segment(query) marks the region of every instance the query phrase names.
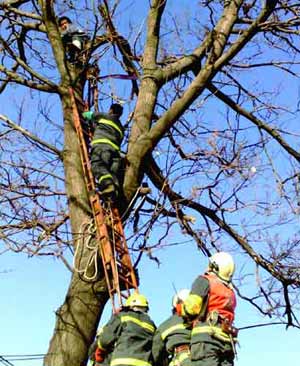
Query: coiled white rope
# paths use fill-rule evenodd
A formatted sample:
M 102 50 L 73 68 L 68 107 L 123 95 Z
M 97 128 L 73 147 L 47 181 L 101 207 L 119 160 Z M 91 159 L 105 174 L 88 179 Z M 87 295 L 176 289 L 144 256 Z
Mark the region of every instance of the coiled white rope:
M 79 238 L 76 245 L 73 261 L 73 267 L 76 272 L 83 276 L 84 279 L 88 281 L 92 281 L 96 279 L 98 275 L 98 244 L 96 238 L 96 227 L 92 218 L 90 221 L 81 225 L 80 229 Z M 82 257 L 84 249 L 90 251 L 90 253 L 86 255 L 87 259 L 86 263 L 81 269 L 82 263 Z M 91 277 L 88 273 L 91 271 L 92 266 L 94 267 L 94 273 Z

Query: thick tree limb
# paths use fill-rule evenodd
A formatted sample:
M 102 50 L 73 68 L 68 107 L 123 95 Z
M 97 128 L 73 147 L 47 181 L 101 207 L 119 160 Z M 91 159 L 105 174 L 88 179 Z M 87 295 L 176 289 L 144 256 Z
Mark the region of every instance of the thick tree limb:
M 1 37 L 0 40 L 1 44 L 5 47 L 4 48 L 15 61 L 25 70 L 30 74 L 33 78 L 38 80 L 44 84 L 47 85 L 55 90 L 57 90 L 57 86 L 56 84 L 51 82 L 51 81 L 40 74 L 38 73 L 29 66 L 26 62 L 13 52 L 13 51 L 9 46 L 5 40 Z
M 0 7 L 6 8 L 8 7 L 12 7 L 17 8 L 22 5 L 29 2 L 31 0 L 6 0 L 8 1 L 3 1 L 0 3 Z
M 66 85 L 65 92 L 68 92 L 67 89 L 71 84 L 71 77 L 67 68 L 65 60 L 65 49 L 64 49 L 61 37 L 56 20 L 56 18 L 53 7 L 53 1 L 39 0 L 39 3 L 42 10 L 43 18 L 49 40 L 51 44 L 54 55 L 61 77 L 62 81 L 62 85 Z
M 29 87 L 29 88 L 47 92 L 52 93 L 57 93 L 58 91 L 58 87 L 54 84 L 51 83 L 47 85 L 36 82 L 26 79 L 22 77 L 16 73 L 9 70 L 2 65 L 0 65 L 0 71 L 4 73 L 10 80 L 12 82 Z
M 4 80 L 3 80 L 2 84 L 0 86 L 0 94 L 4 91 L 8 84 L 12 81 L 10 77 L 8 77 Z M 11 71 L 11 72 L 16 74 L 17 68 L 18 70 L 19 65 L 20 64 L 16 63 L 12 66 Z
M 129 165 L 125 175 L 124 186 L 124 194 L 129 203 L 139 185 L 143 173 L 141 167 L 145 154 L 144 145 L 145 135 L 147 135 L 152 119 L 156 102 L 157 95 L 160 86 L 158 85 L 156 80 L 152 78 L 152 70 L 157 69 L 156 60 L 159 37 L 159 31 L 162 14 L 166 4 L 165 0 L 154 0 L 148 18 L 148 24 L 147 37 L 143 61 L 144 75 L 142 78 L 134 115 L 134 121 L 132 126 L 131 135 L 128 147 L 128 152 L 127 157 Z
M 238 53 L 259 31 L 261 23 L 262 23 L 271 15 L 275 8 L 279 0 L 272 0 L 270 1 L 266 1 L 265 6 L 258 17 L 254 21 L 250 27 L 246 30 L 243 33 L 233 44 L 223 55 L 216 60 L 215 67 L 216 69 L 220 69 L 224 65 L 230 60 L 238 54 Z
M 0 4 L 0 8 L 4 9 L 8 12 L 11 13 L 24 17 L 29 18 L 40 21 L 41 23 L 42 19 L 41 16 L 40 16 L 37 14 L 24 11 L 18 9 L 14 7 L 6 5 L 6 6 L 1 3 Z M 19 23 L 19 21 L 14 19 L 14 22 L 17 24 L 21 24 L 23 23 Z M 35 29 L 37 30 L 36 27 Z M 45 32 L 45 29 L 44 30 Z
M 141 131 L 145 131 L 145 113 L 143 119 L 144 123 L 142 128 L 140 127 L 139 139 L 141 140 L 141 147 L 140 156 L 144 156 L 155 147 L 160 140 L 170 129 L 180 116 L 184 113 L 203 91 L 205 89 L 206 85 L 214 76 L 217 70 L 215 66 L 215 60 L 219 58 L 225 46 L 233 25 L 237 19 L 239 7 L 240 7 L 243 1 L 232 1 L 228 7 L 225 7 L 224 14 L 216 26 L 214 31 L 216 35 L 213 40 L 211 53 L 202 69 L 183 94 L 182 97 L 177 99 L 163 116 L 159 118 L 150 131 L 141 135 Z M 148 122 L 146 125 L 146 129 L 151 119 L 152 113 L 148 118 Z M 149 56 L 151 63 L 153 60 L 153 56 Z M 136 117 L 139 121 L 139 116 L 136 111 Z

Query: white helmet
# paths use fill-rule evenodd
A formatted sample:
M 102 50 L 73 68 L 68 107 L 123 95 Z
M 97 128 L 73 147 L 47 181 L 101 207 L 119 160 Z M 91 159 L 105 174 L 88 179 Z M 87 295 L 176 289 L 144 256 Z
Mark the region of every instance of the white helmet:
M 232 278 L 235 268 L 234 260 L 230 254 L 225 252 L 220 252 L 213 254 L 209 259 L 209 270 L 217 274 L 219 278 L 228 282 L 230 282 Z
M 176 308 L 176 305 L 180 303 L 183 303 L 187 298 L 189 296 L 190 290 L 186 289 L 181 289 L 173 296 L 172 303 L 173 308 Z

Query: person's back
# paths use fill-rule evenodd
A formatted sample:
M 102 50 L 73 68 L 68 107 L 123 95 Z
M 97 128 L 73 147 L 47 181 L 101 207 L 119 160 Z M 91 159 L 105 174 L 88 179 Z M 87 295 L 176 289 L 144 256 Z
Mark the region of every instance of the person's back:
M 169 318 L 159 325 L 155 333 L 153 340 L 152 351 L 154 363 L 158 365 L 162 365 L 169 361 L 171 366 L 174 365 L 183 365 L 185 366 L 190 365 L 190 354 L 191 324 L 187 324 L 182 317 L 177 314 L 180 313 L 180 308 L 183 302 L 189 294 L 189 290 L 182 289 L 173 297 L 172 306 L 173 304 L 172 314 Z
M 113 351 L 111 357 L 111 365 L 116 366 L 120 365 L 127 366 L 132 365 L 147 366 L 151 366 L 152 357 L 151 352 L 153 335 L 156 328 L 154 323 L 146 312 L 146 310 L 138 306 L 126 306 L 126 308 L 115 315 L 112 318 L 103 329 L 103 331 L 98 338 L 98 347 L 105 352 L 109 348 L 114 345 Z M 133 296 L 141 297 L 144 295 L 137 294 Z M 129 301 L 131 301 L 131 297 L 128 297 Z
M 113 147 L 112 143 L 119 148 L 120 148 L 124 134 L 124 129 L 120 121 L 120 114 L 112 113 L 114 112 L 108 113 L 98 112 L 100 113 L 94 113 L 93 115 L 94 135 L 92 141 L 92 146 L 106 139 L 107 144 Z M 106 142 L 101 142 L 104 143 Z
M 235 354 L 235 344 L 237 340 L 237 335 L 233 323 L 235 313 L 236 301 L 236 297 L 231 282 L 235 267 L 232 257 L 227 253 L 223 252 L 219 252 L 210 257 L 208 269 L 204 275 L 197 277 L 193 283 L 190 295 L 188 296 L 183 305 L 183 316 L 190 320 L 193 320 L 193 328 L 191 336 L 191 354 L 192 366 L 233 366 Z
M 112 104 L 108 113 L 96 113 L 91 111 L 85 112 L 82 114 L 85 119 L 91 123 L 94 133 L 91 143 L 91 165 L 96 184 L 100 194 L 106 196 L 115 195 L 113 196 L 118 196 L 120 189 L 119 175 L 121 166 L 120 146 L 124 135 L 124 129 L 120 121 L 120 118 L 123 112 L 123 107 L 119 104 Z
M 114 350 L 112 356 L 112 360 L 114 360 L 115 365 L 118 359 L 123 358 L 134 357 L 136 359 L 145 361 L 150 362 L 151 358 L 152 339 L 155 329 L 155 325 L 147 314 L 129 310 L 124 310 L 119 315 L 122 326 L 122 333 L 119 338 L 117 342 Z

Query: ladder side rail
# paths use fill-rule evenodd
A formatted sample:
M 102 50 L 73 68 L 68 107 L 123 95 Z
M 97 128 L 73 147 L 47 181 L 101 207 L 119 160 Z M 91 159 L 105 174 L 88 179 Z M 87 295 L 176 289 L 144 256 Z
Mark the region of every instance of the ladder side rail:
M 116 230 L 120 235 L 118 242 L 120 243 L 118 243 L 122 249 L 122 263 L 124 263 L 129 270 L 128 271 L 130 275 L 131 279 L 131 281 L 136 291 L 138 291 L 138 286 L 134 268 L 133 267 L 131 259 L 126 241 L 123 227 L 119 214 L 117 207 L 113 207 L 113 216 L 116 217 L 116 226 L 117 226 Z
M 109 239 L 107 229 L 104 223 L 104 217 L 102 209 L 98 195 L 95 193 L 91 195 L 91 191 L 95 191 L 95 186 L 93 176 L 90 168 L 89 167 L 89 156 L 88 151 L 86 146 L 82 129 L 79 115 L 78 110 L 76 106 L 76 102 L 74 97 L 73 90 L 71 90 L 72 105 L 73 111 L 75 128 L 79 138 L 80 143 L 80 147 L 81 159 L 84 172 L 84 178 L 86 182 L 87 187 L 90 188 L 89 192 L 89 196 L 90 202 L 92 206 L 94 216 L 96 216 L 101 229 L 101 234 Z
M 102 261 L 107 285 L 110 298 L 112 303 L 113 311 L 115 311 L 114 295 L 117 295 L 119 306 L 122 306 L 122 298 L 127 298 L 130 293 L 130 289 L 134 288 L 137 292 L 138 289 L 136 277 L 127 246 L 122 222 L 117 208 L 113 207 L 110 209 L 112 225 L 110 234 L 105 221 L 106 214 L 101 205 L 99 197 L 95 190 L 95 185 L 93 175 L 90 166 L 90 160 L 75 99 L 73 90 L 69 89 L 72 100 L 72 106 L 74 118 L 74 123 L 80 144 L 80 155 L 84 173 L 84 177 L 89 195 L 90 202 L 93 212 L 94 219 L 96 224 L 96 234 L 99 244 L 101 257 Z M 120 286 L 120 279 L 128 294 L 122 293 Z M 120 267 L 120 274 L 118 269 Z
M 116 293 L 118 297 L 120 307 L 122 304 L 122 296 L 126 298 L 130 295 L 130 289 L 133 288 L 138 291 L 137 281 L 136 279 L 135 272 L 133 268 L 126 241 L 125 235 L 121 219 L 119 213 L 118 209 L 113 206 L 113 210 L 110 210 L 111 218 L 113 224 L 111 233 L 113 240 L 111 243 L 111 249 L 114 255 L 114 263 L 112 263 L 112 270 L 117 272 L 113 276 L 114 285 L 116 289 Z M 98 99 L 99 93 L 97 85 L 97 80 L 96 76 L 100 73 L 98 68 L 96 72 L 97 75 L 94 74 L 91 80 L 92 91 L 91 92 L 93 101 L 93 105 L 96 112 L 98 112 Z M 127 295 L 122 294 L 120 286 L 120 279 L 127 290 Z M 117 230 L 115 227 L 115 222 L 117 222 Z M 121 274 L 119 271 L 120 268 Z M 123 277 L 123 273 L 125 274 Z
M 105 223 L 102 209 L 98 195 L 95 193 L 91 195 L 91 191 L 95 191 L 95 185 L 91 169 L 89 169 L 89 154 L 85 142 L 78 111 L 75 100 L 72 88 L 70 91 L 73 113 L 75 127 L 80 143 L 80 150 L 81 160 L 84 172 L 84 178 L 89 192 L 89 197 L 93 212 L 94 219 L 96 223 L 97 232 L 96 230 L 97 239 L 100 244 L 99 246 L 103 265 L 104 272 L 109 293 L 114 310 L 114 300 L 113 293 L 118 291 L 115 285 L 115 279 L 118 275 L 115 268 L 115 262 L 110 243 L 108 232 Z M 112 272 L 112 276 L 109 275 L 107 266 L 109 266 Z M 102 245 L 104 241 L 105 245 Z
M 112 210 L 110 205 L 109 204 L 110 210 L 109 209 L 110 215 L 110 219 L 112 224 L 111 229 L 112 248 L 114 255 L 114 261 L 115 259 L 114 266 L 114 271 L 115 269 L 117 275 L 114 278 L 114 282 L 115 286 L 118 290 L 116 293 L 118 299 L 118 303 L 122 306 L 122 300 L 120 284 L 120 279 L 118 267 L 118 260 L 117 262 L 118 254 L 118 247 L 116 244 L 116 239 L 114 227 L 115 218 Z

